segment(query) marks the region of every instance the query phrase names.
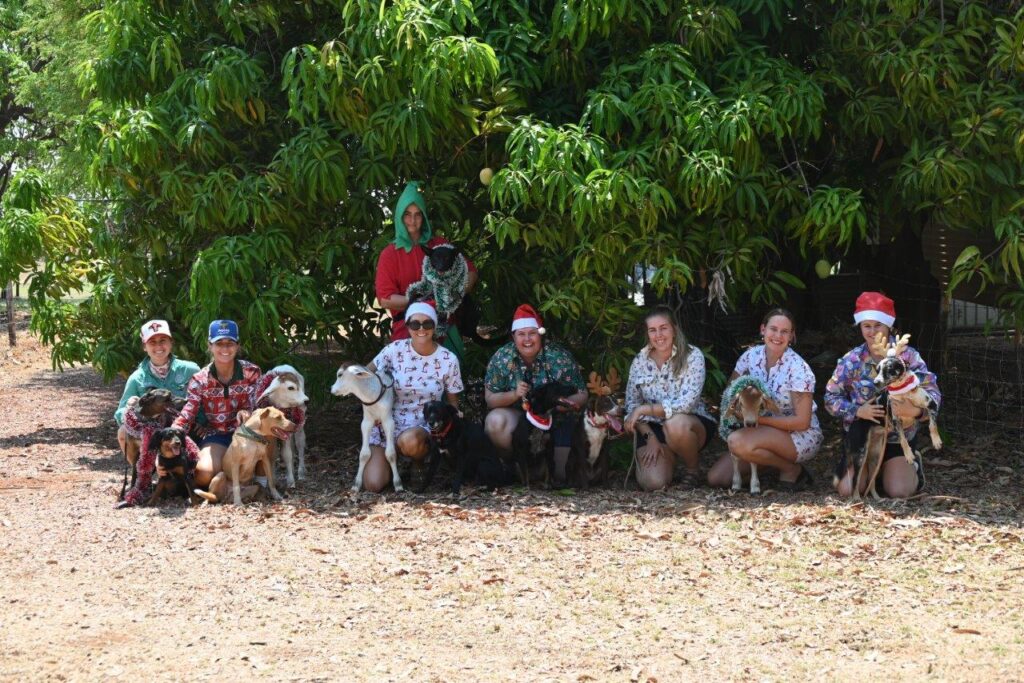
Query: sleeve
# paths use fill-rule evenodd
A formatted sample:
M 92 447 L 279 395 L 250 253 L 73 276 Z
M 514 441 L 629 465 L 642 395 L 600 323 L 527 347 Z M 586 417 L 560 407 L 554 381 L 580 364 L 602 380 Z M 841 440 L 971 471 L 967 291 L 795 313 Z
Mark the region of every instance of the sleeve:
M 644 402 L 642 392 L 635 376 L 639 373 L 641 358 L 639 354 L 633 359 L 630 367 L 625 396 L 625 411 L 627 415 L 631 414 L 633 410 Z
M 245 370 L 246 376 L 248 380 L 247 394 L 249 403 L 247 410 L 254 411 L 257 407 L 257 399 L 258 395 L 257 388 L 260 384 L 262 376 L 262 371 L 258 366 L 250 365 Z
M 673 414 L 682 413 L 693 414 L 699 400 L 704 383 L 706 371 L 703 353 L 697 347 L 691 347 L 684 374 L 678 378 L 674 378 L 671 396 L 661 401 L 665 416 L 665 420 L 671 418 Z
M 197 414 L 200 412 L 202 403 L 202 383 L 194 376 L 188 383 L 186 390 L 186 401 L 179 414 L 172 423 L 173 427 L 185 430 L 187 432 L 195 422 Z
M 858 406 L 852 399 L 850 388 L 850 382 L 848 360 L 853 352 L 849 352 L 837 361 L 836 369 L 826 384 L 824 395 L 824 406 L 828 413 L 849 422 L 855 419 Z
M 485 388 L 492 393 L 496 393 L 510 391 L 514 383 L 514 379 L 504 366 L 506 363 L 507 354 L 506 352 L 507 346 L 503 346 L 493 355 L 488 363 L 485 374 Z
M 583 378 L 582 371 L 578 363 L 570 353 L 563 348 L 559 348 L 559 352 L 564 355 L 565 361 L 564 366 L 560 375 L 559 379 L 573 385 L 579 393 L 586 390 L 586 384 Z
M 114 414 L 114 418 L 118 426 L 124 425 L 124 416 L 129 399 L 136 396 L 141 396 L 142 392 L 141 372 L 137 370 L 131 374 L 126 382 L 124 390 L 117 409 Z
M 738 375 L 750 374 L 751 364 L 751 358 L 755 347 L 744 352 L 737 361 L 733 371 Z
M 454 354 L 448 354 L 447 366 L 447 370 L 443 379 L 446 392 L 450 394 L 460 394 L 464 389 L 461 374 L 460 366 Z
M 816 381 L 813 372 L 808 364 L 800 357 L 796 356 L 785 387 L 791 392 L 798 392 L 813 393 Z
M 908 369 L 916 374 L 920 381 L 920 388 L 923 389 L 936 404 L 936 410 L 941 405 L 942 397 L 937 382 L 937 376 L 929 370 L 925 362 L 917 350 L 912 347 L 907 349 L 903 356 L 908 365 Z
M 397 265 L 394 258 L 394 245 L 388 245 L 381 253 L 378 259 L 375 277 L 375 294 L 379 302 L 391 296 L 401 293 L 397 275 Z
M 371 362 L 378 371 L 394 374 L 392 353 L 395 343 L 391 343 L 384 347 L 374 358 Z

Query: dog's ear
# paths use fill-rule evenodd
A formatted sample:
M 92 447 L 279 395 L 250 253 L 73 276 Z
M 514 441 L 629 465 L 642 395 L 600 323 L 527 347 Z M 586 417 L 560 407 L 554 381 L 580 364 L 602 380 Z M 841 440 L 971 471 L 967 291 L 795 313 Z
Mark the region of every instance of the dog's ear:
M 781 415 L 782 411 L 776 401 L 766 396 L 763 399 L 763 406 L 768 409 L 769 412 L 774 415 Z
M 420 245 L 420 247 L 423 252 L 427 257 L 431 256 L 434 252 L 435 249 L 426 245 Z

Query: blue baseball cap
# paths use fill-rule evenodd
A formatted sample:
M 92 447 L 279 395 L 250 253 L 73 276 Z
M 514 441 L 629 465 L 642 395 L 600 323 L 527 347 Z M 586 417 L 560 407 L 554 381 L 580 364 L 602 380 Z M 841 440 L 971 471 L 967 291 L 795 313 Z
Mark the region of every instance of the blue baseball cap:
M 229 339 L 237 343 L 239 340 L 239 335 L 237 323 L 232 320 L 215 320 L 209 325 L 208 340 L 211 343 L 224 339 Z

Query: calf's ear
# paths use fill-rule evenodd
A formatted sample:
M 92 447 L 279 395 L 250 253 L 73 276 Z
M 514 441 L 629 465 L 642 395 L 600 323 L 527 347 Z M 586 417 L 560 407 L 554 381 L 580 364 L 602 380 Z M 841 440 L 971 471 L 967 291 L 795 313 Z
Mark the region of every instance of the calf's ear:
M 764 405 L 771 413 L 775 414 L 779 414 L 782 412 L 778 404 L 772 399 L 766 397 L 764 400 Z

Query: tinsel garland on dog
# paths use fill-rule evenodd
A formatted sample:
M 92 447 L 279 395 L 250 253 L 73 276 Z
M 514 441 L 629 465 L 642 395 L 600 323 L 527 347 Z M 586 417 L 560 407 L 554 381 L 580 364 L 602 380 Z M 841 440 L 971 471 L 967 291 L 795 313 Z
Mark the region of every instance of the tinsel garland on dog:
M 743 375 L 731 382 L 723 393 L 719 415 L 719 434 L 723 440 L 727 440 L 730 434 L 743 426 L 741 421 L 735 415 L 731 408 L 738 394 L 747 387 L 753 386 L 769 400 L 774 401 L 774 395 L 763 381 L 753 376 Z
M 433 299 L 439 320 L 435 337 L 442 338 L 446 335 L 450 318 L 462 303 L 468 276 L 468 266 L 465 258 L 460 252 L 455 259 L 452 267 L 443 273 L 434 268 L 429 257 L 424 257 L 422 268 L 423 275 L 421 279 L 408 287 L 406 294 L 410 302 Z

